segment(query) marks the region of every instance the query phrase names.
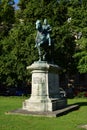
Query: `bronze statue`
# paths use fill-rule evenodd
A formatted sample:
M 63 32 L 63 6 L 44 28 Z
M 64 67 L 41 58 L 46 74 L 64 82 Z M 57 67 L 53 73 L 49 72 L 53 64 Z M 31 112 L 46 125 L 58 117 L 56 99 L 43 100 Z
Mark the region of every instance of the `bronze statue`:
M 42 24 L 40 20 L 37 20 L 36 23 L 37 34 L 35 42 L 36 42 L 35 48 L 36 47 L 37 47 L 39 56 L 39 61 L 45 61 L 43 60 L 48 61 L 50 61 L 52 58 L 52 51 L 53 47 L 52 42 L 50 35 L 51 29 L 50 25 L 47 23 L 47 19 L 45 19 L 43 25 Z

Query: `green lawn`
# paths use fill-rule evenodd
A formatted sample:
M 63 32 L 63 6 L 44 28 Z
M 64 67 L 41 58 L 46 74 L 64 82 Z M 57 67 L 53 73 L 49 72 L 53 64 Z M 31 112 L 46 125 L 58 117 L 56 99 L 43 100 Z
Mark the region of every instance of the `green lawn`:
M 9 115 L 4 113 L 7 111 L 13 110 L 17 108 L 21 108 L 22 107 L 22 103 L 25 99 L 25 97 L 0 97 L 0 130 L 81 130 L 83 129 L 79 128 L 80 125 L 87 124 L 87 99 L 85 98 L 80 99 L 76 98 L 74 99 L 70 99 L 68 100 L 68 104 L 78 103 L 80 105 L 80 109 L 69 113 L 60 117 L 55 118 L 51 117 L 38 117 L 18 115 Z

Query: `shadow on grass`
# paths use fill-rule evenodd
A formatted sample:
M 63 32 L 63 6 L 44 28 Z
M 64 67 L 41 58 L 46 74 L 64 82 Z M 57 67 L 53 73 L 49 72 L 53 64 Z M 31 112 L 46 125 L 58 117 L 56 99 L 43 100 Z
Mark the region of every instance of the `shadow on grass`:
M 79 106 L 79 107 L 83 106 L 87 106 L 87 102 L 78 102 L 74 104 L 80 105 Z

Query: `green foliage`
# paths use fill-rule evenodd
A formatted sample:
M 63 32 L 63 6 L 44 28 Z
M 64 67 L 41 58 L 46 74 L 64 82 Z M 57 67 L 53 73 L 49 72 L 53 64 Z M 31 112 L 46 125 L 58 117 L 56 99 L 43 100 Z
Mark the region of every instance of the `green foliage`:
M 73 55 L 75 52 L 75 45 L 74 38 L 69 30 L 69 28 L 67 24 L 65 22 L 65 26 L 64 24 L 59 31 L 59 45 L 56 45 L 58 46 L 54 48 L 56 48 L 55 51 L 55 55 L 56 59 L 55 59 L 57 63 L 58 64 L 64 69 L 62 70 L 68 74 L 73 74 L 74 71 L 75 73 L 75 58 L 74 60 Z
M 87 51 L 86 50 L 84 51 L 78 52 L 74 55 L 78 61 L 78 63 L 77 67 L 80 73 L 86 73 L 87 71 Z
M 0 0 L 0 80 L 1 84 L 9 85 L 9 86 L 22 83 L 23 82 L 27 82 L 27 81 L 30 77 L 27 70 L 26 71 L 26 66 L 30 65 L 33 61 L 38 60 L 38 54 L 37 49 L 34 48 L 35 44 L 36 31 L 35 27 L 35 23 L 37 19 L 39 19 L 43 22 L 44 18 L 47 18 L 49 23 L 52 27 L 52 31 L 51 36 L 53 40 L 55 48 L 54 59 L 55 63 L 62 67 L 63 71 L 69 75 L 70 75 L 74 74 L 77 70 L 77 68 L 80 73 L 84 73 L 87 72 L 87 53 L 86 55 L 87 47 L 87 18 L 86 20 L 87 14 L 87 8 L 84 6 L 87 6 L 86 1 L 84 0 L 82 2 L 79 0 L 70 0 L 72 1 L 66 0 L 40 0 L 29 0 L 31 1 L 25 0 L 20 0 L 18 5 L 19 9 L 14 11 L 14 1 L 12 0 Z M 75 34 L 77 34 L 81 31 L 82 35 L 79 39 L 75 39 Z M 72 18 L 71 19 L 68 23 L 68 18 Z
M 71 17 L 71 20 L 69 24 L 70 24 L 72 33 L 78 36 L 79 32 L 83 33 L 82 34 L 82 36 L 78 39 L 75 40 L 76 44 L 76 49 L 75 53 L 73 57 L 75 58 L 77 63 L 75 64 L 77 64 L 77 68 L 80 73 L 87 73 L 87 52 L 86 54 L 87 48 L 87 26 L 86 28 L 87 24 L 87 18 L 86 20 L 87 14 L 86 1 L 84 0 L 81 1 L 83 2 L 76 0 L 78 1 L 71 0 L 68 10 L 69 17 Z
M 0 69 L 1 69 L 0 73 L 1 75 L 1 79 L 2 83 L 6 82 L 4 83 L 8 85 L 13 85 L 17 84 L 21 81 L 22 82 L 26 81 L 27 76 L 27 72 L 26 67 L 31 63 L 32 63 L 33 60 L 34 62 L 34 55 L 35 55 L 33 50 L 34 50 L 33 42 L 31 41 L 34 41 L 30 38 L 32 34 L 29 31 L 29 27 L 28 25 L 24 26 L 25 25 L 20 25 L 18 26 L 13 28 L 10 32 L 9 36 L 3 40 L 1 41 L 2 47 L 2 53 L 3 51 L 1 58 L 0 56 L 1 60 L 1 64 L 0 62 L 1 67 Z
M 78 98 L 85 98 L 85 93 L 87 92 L 82 92 L 78 93 L 79 94 L 75 97 Z
M 15 21 L 15 13 L 13 5 L 14 5 L 14 1 L 12 0 L 1 0 L 0 5 L 0 39 L 3 39 L 4 36 L 7 36 L 9 31 L 12 27 Z

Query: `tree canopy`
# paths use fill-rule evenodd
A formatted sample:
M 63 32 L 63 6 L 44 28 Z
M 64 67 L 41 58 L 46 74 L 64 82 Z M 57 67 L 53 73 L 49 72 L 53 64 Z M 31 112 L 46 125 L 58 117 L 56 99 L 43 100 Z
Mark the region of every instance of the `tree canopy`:
M 18 6 L 18 10 L 17 11 L 14 7 L 14 3 L 15 4 L 13 0 L 0 0 L 0 53 L 0 84 L 4 84 L 8 86 L 16 85 L 21 83 L 23 82 L 27 82 L 30 76 L 26 69 L 26 67 L 35 61 L 38 60 L 38 56 L 37 49 L 35 49 L 35 40 L 36 34 L 35 23 L 37 19 L 40 19 L 43 23 L 43 21 L 46 17 L 48 21 L 52 28 L 52 31 L 51 36 L 53 40 L 55 48 L 54 58 L 55 64 L 57 64 L 62 67 L 63 72 L 68 74 L 69 75 L 75 74 L 76 71 L 79 71 L 81 73 L 87 73 L 87 52 L 86 54 L 87 48 L 87 18 L 86 20 L 87 12 L 87 5 L 86 0 L 33 0 L 29 0 L 31 1 L 25 0 L 19 0 Z

